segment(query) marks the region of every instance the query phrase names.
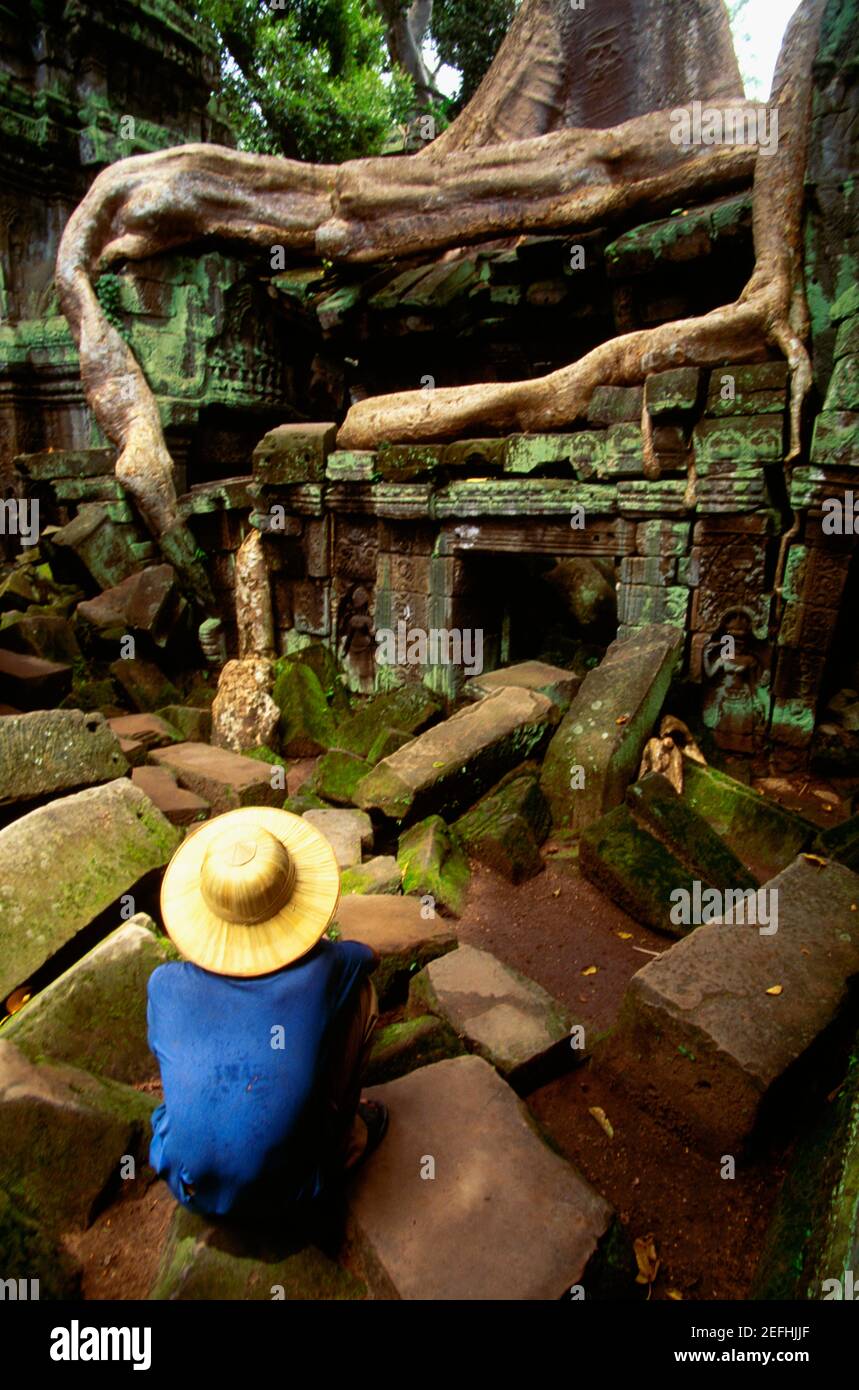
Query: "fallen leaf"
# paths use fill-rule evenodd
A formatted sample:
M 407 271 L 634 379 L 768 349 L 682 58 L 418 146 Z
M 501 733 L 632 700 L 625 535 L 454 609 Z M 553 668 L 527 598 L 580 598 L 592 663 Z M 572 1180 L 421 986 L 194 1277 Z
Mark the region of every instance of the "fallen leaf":
M 627 723 L 630 718 L 630 714 L 625 714 L 617 717 L 615 721 L 616 725 L 623 725 Z
M 560 888 L 556 888 L 558 889 L 553 890 L 553 896 L 557 898 L 560 894 Z
M 826 866 L 828 861 L 824 857 L 811 853 L 805 853 L 800 856 L 810 863 L 814 864 L 818 867 L 821 868 Z
M 776 985 L 769 987 L 766 991 L 767 995 L 776 996 L 780 995 L 783 991 L 783 987 L 780 985 Z
M 432 765 L 435 768 L 441 768 L 445 766 L 444 761 L 434 761 Z
M 682 1301 L 684 1295 L 679 1290 L 671 1288 L 666 1291 L 666 1296 L 670 1299 L 676 1301 Z
M 610 1139 L 613 1139 L 614 1135 L 613 1127 L 607 1117 L 604 1110 L 600 1106 L 589 1107 L 589 1113 L 594 1118 Z
M 633 1245 L 638 1271 L 635 1283 L 651 1285 L 656 1278 L 660 1265 L 656 1252 L 653 1235 L 649 1234 L 644 1237 L 635 1239 Z
M 633 934 L 629 932 L 618 931 L 617 935 L 620 939 L 625 940 L 631 939 Z
M 809 957 L 811 953 L 807 947 L 803 946 L 800 949 L 801 953 Z
M 583 969 L 580 973 L 584 976 L 590 976 L 596 974 L 598 970 L 598 967 L 592 965 Z

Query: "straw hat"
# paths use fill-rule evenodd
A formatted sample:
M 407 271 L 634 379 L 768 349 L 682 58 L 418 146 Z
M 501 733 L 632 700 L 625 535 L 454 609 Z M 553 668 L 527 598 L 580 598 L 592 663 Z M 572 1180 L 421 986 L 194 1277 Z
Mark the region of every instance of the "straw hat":
M 339 898 L 339 872 L 333 849 L 323 835 L 310 823 L 285 811 L 262 806 L 232 810 L 205 823 L 187 837 L 168 865 L 161 890 L 161 908 L 165 928 L 184 957 L 212 973 L 248 977 L 270 973 L 302 957 L 319 941 L 333 917 Z

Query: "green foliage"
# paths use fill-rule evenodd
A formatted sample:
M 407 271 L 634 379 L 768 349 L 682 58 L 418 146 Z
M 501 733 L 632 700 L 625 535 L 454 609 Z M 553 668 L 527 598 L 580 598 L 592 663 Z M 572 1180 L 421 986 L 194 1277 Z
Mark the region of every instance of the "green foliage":
M 443 62 L 460 71 L 461 83 L 456 100 L 457 109 L 461 109 L 471 98 L 492 62 L 518 8 L 519 0 L 434 0 L 430 31 L 439 57 Z
M 413 83 L 403 72 L 393 69 L 387 52 L 384 27 L 370 0 L 235 0 L 198 0 L 199 17 L 212 25 L 221 48 L 222 102 L 238 136 L 240 149 L 319 162 L 339 162 L 380 152 L 394 126 L 406 118 L 413 104 Z

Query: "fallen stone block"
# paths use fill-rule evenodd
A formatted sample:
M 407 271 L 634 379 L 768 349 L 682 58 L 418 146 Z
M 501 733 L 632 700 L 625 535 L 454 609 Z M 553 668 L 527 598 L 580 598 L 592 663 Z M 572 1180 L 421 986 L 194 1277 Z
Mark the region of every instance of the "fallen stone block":
M 336 423 L 314 423 L 284 424 L 268 432 L 253 451 L 253 474 L 256 482 L 268 485 L 324 481 L 327 455 L 334 450 L 337 430 Z
M 361 864 L 362 848 L 371 848 L 373 835 L 371 821 L 363 811 L 336 809 L 307 810 L 302 816 L 324 835 L 334 851 L 338 866 L 342 870 Z
M 689 894 L 691 903 L 694 893 L 694 877 L 669 849 L 640 826 L 626 805 L 621 805 L 583 831 L 580 835 L 578 865 L 582 875 L 637 921 L 673 936 L 685 935 L 691 928 L 690 924 L 672 922 L 672 893 L 680 889 Z
M 209 742 L 211 735 L 212 718 L 211 710 L 189 706 L 169 705 L 159 709 L 155 713 L 171 727 L 177 731 L 182 739 L 189 742 Z
M 548 834 L 551 824 L 549 809 L 539 785 L 539 768 L 533 766 L 515 769 L 473 807 L 455 822 L 454 827 L 468 854 L 493 868 L 515 884 L 534 876 L 544 868 L 539 847 Z
M 151 711 L 163 705 L 178 701 L 179 692 L 170 680 L 163 674 L 154 662 L 138 658 L 131 657 L 119 659 L 111 664 L 110 671 L 124 689 L 132 705 L 141 712 Z
M 357 785 L 368 773 L 372 767 L 372 763 L 354 754 L 337 750 L 331 750 L 320 758 L 310 780 L 309 785 L 318 796 L 330 803 L 347 806 L 354 804 Z
M 42 710 L 8 717 L 0 721 L 0 803 L 26 801 L 47 794 L 86 786 L 111 780 L 124 775 L 128 766 L 117 738 L 100 713 L 85 713 L 75 710 Z
M 443 1018 L 471 1051 L 485 1058 L 517 1089 L 529 1090 L 572 1066 L 578 1058 L 570 1046 L 570 1029 L 573 1021 L 567 1010 L 541 987 L 488 952 L 462 944 L 457 950 L 429 963 L 410 983 L 408 1013 L 413 1017 L 429 1012 Z
M 736 780 L 712 768 L 684 759 L 684 801 L 703 818 L 761 882 L 775 875 L 791 863 L 797 854 L 810 846 L 816 833 L 815 827 L 798 815 L 773 802 Z
M 667 1115 L 709 1153 L 736 1153 L 748 1142 L 765 1107 L 771 1115 L 789 1105 L 797 1087 L 815 1093 L 815 1044 L 820 1045 L 847 1002 L 850 982 L 859 972 L 859 877 L 836 863 L 821 867 L 800 857 L 762 889 L 777 906 L 776 932 L 740 922 L 705 923 L 637 973 L 627 988 L 616 1033 L 622 1050 L 623 1084 L 630 1086 L 642 1103 Z M 605 1054 L 611 1066 L 611 1041 Z
M 141 744 L 147 749 L 165 747 L 182 740 L 178 730 L 169 724 L 163 716 L 151 713 L 143 713 L 117 716 L 108 720 L 109 727 L 117 737 L 132 739 Z
M 141 1162 L 149 1139 L 149 1118 L 155 1102 L 129 1086 L 99 1078 L 72 1067 L 33 1064 L 12 1042 L 0 1041 L 0 1148 L 3 1154 L 4 1186 L 8 1194 L 49 1236 L 88 1226 L 100 1196 L 111 1183 L 120 1179 L 120 1165 L 125 1155 Z
M 133 549 L 138 537 L 134 526 L 114 522 L 110 515 L 110 504 L 90 502 L 80 506 L 74 520 L 52 533 L 51 546 L 74 552 L 101 590 L 108 590 L 144 566 Z
M 587 674 L 547 751 L 540 782 L 555 824 L 581 830 L 620 802 L 628 785 L 637 774 L 643 747 L 659 714 L 682 649 L 684 633 L 669 625 L 647 625 L 624 642 L 613 641 L 600 665 Z
M 382 959 L 373 976 L 381 1003 L 385 1004 L 401 991 L 404 995 L 410 976 L 429 961 L 457 947 L 457 938 L 451 923 L 437 915 L 431 905 L 422 905 L 417 899 L 396 895 L 351 895 L 340 899 L 335 915 L 336 926 L 344 939 L 361 941 L 376 951 Z
M 327 750 L 335 742 L 335 721 L 318 678 L 310 667 L 297 662 L 278 662 L 275 667 L 276 675 L 271 697 L 280 711 L 280 738 L 284 755 L 298 757 L 312 757 Z
M 667 848 L 692 875 L 705 883 L 720 887 L 757 888 L 759 880 L 750 873 L 740 859 L 703 818 L 677 792 L 668 780 L 660 774 L 650 774 L 629 786 L 626 795 L 626 802 L 638 824 Z
M 381 1084 L 443 1059 L 464 1054 L 464 1046 L 454 1031 L 443 1019 L 433 1014 L 424 1014 L 377 1028 L 364 1080 L 365 1086 Z
M 391 728 L 380 731 L 373 742 L 367 755 L 366 761 L 372 766 L 399 749 L 412 740 L 415 735 L 400 730 Z
M 3 1252 L 3 1279 L 17 1281 L 18 1300 L 33 1298 L 33 1281 L 37 1281 L 39 1301 L 77 1300 L 81 1298 L 82 1267 L 63 1247 L 59 1239 L 48 1235 L 0 1189 L 0 1248 Z M 5 1297 L 15 1296 L 6 1291 Z
M 531 1300 L 560 1298 L 572 1285 L 582 1285 L 586 1297 L 597 1296 L 616 1273 L 609 1254 L 615 1225 L 612 1209 L 565 1160 L 550 1149 L 537 1134 L 525 1106 L 487 1063 L 474 1056 L 445 1060 L 417 1070 L 371 1092 L 389 1107 L 390 1121 L 385 1140 L 353 1180 L 349 1213 L 356 1243 L 365 1253 L 381 1286 L 377 1295 L 414 1300 Z M 620 1276 L 632 1277 L 625 1262 Z
M 271 769 L 269 765 L 226 749 L 217 748 L 203 743 L 179 743 L 166 748 L 153 750 L 150 755 L 153 762 L 171 771 L 180 783 L 210 804 L 215 815 L 242 806 L 279 806 L 283 800 L 283 788 L 272 787 Z
M 358 710 L 339 724 L 336 736 L 336 747 L 375 762 L 383 755 L 379 753 L 374 757 L 369 756 L 379 738 L 395 730 L 412 737 L 422 731 L 438 717 L 440 706 L 439 700 L 422 685 L 410 685 L 371 698 Z
M 402 871 L 394 856 L 377 856 L 345 870 L 341 876 L 341 894 L 398 894 L 401 890 Z
M 164 867 L 181 840 L 179 835 L 143 792 L 126 778 L 58 799 L 33 811 L 0 830 L 0 999 L 28 978 L 68 942 L 151 871 Z
M 16 708 L 27 711 L 46 709 L 58 704 L 69 692 L 72 682 L 72 669 L 70 665 L 60 662 L 46 661 L 40 658 L 0 648 L 0 680 L 4 693 Z
M 148 1298 L 161 1301 L 237 1301 L 282 1299 L 292 1301 L 323 1301 L 365 1298 L 366 1286 L 313 1245 L 302 1245 L 299 1239 L 260 1232 L 235 1223 L 215 1225 L 177 1205 L 168 1234 L 159 1268 Z
M 72 663 L 80 657 L 81 653 L 74 627 L 69 620 L 62 616 L 33 615 L 26 613 L 10 613 L 5 615 L 0 627 L 0 643 L 3 647 L 51 661 L 63 663 Z
M 43 1057 L 130 1084 L 143 1082 L 158 1078 L 158 1065 L 147 1044 L 147 985 L 150 974 L 159 965 L 178 957 L 169 941 L 156 934 L 154 921 L 143 913 L 133 916 L 33 998 L 4 1024 L 2 1038 L 14 1043 L 33 1061 Z
M 456 832 L 450 829 L 440 816 L 431 816 L 412 827 L 401 835 L 398 842 L 397 861 L 402 872 L 402 892 L 423 898 L 430 897 L 434 905 L 457 916 L 461 915 L 465 905 L 470 879 L 470 869 Z
M 208 817 L 212 806 L 204 798 L 178 785 L 175 778 L 168 769 L 149 766 L 135 767 L 132 773 L 132 782 L 141 788 L 172 825 L 186 826 Z
M 105 640 L 119 640 L 128 633 L 144 632 L 158 647 L 165 647 L 175 631 L 188 607 L 176 586 L 176 573 L 171 565 L 162 564 L 148 567 L 130 575 L 118 584 L 79 604 L 75 615 L 88 624 Z
M 135 739 L 119 736 L 118 740 L 120 751 L 130 767 L 135 768 L 147 763 L 148 751 L 144 744 Z
M 472 677 L 464 683 L 463 692 L 472 699 L 481 699 L 497 690 L 510 685 L 536 691 L 546 696 L 562 711 L 566 711 L 583 678 L 574 672 L 539 661 L 534 660 L 520 663 Z
M 365 809 L 377 809 L 398 821 L 442 811 L 451 816 L 463 810 L 513 766 L 538 752 L 549 736 L 558 712 L 546 695 L 515 687 L 504 687 L 425 732 L 380 762 L 357 787 L 357 801 Z

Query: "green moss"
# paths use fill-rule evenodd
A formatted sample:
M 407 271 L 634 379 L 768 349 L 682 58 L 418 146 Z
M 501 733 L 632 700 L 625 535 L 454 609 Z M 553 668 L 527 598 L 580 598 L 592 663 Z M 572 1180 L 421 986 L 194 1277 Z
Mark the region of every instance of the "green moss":
M 430 816 L 401 835 L 398 843 L 397 860 L 402 870 L 402 891 L 419 896 L 431 895 L 437 904 L 458 916 L 463 910 L 470 881 L 470 870 L 458 836 L 439 816 Z
M 426 1014 L 391 1024 L 376 1030 L 365 1080 L 367 1085 L 377 1085 L 394 1079 L 425 1065 L 462 1054 L 465 1050 L 461 1041 L 446 1022 L 433 1014 Z
M 319 759 L 313 774 L 310 785 L 313 791 L 329 803 L 340 805 L 351 805 L 355 803 L 356 790 L 359 783 L 371 769 L 371 763 L 353 754 L 333 749 Z

